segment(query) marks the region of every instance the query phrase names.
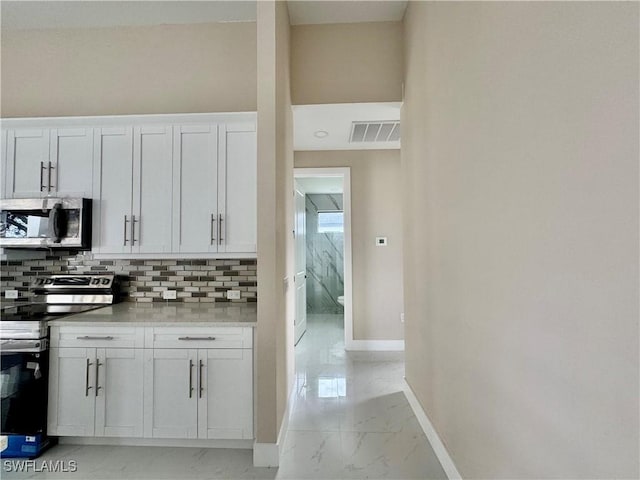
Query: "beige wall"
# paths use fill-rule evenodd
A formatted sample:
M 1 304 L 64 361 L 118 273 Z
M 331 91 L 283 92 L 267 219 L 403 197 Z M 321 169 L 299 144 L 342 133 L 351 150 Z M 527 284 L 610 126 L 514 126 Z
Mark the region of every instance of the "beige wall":
M 294 380 L 294 334 L 295 292 L 291 280 L 295 274 L 295 245 L 293 237 L 290 233 L 294 228 L 293 170 L 294 166 L 293 137 L 293 118 L 290 82 L 290 23 L 286 2 L 275 1 L 276 17 L 276 148 L 277 156 L 276 179 L 276 211 L 277 249 L 276 254 L 279 267 L 278 274 L 274 280 L 283 286 L 283 279 L 287 279 L 280 297 L 279 327 L 277 341 L 278 362 L 277 403 L 277 419 L 280 426 L 286 413 L 287 404 Z
M 291 30 L 291 75 L 293 104 L 346 103 L 400 101 L 402 96 L 403 32 L 401 22 L 376 22 L 368 23 L 313 25 L 303 25 L 293 26 Z
M 289 388 L 293 379 L 293 346 L 292 291 L 287 290 L 284 280 L 292 269 L 292 241 L 286 233 L 293 229 L 292 196 L 286 193 L 293 191 L 293 159 L 292 136 L 293 132 L 289 82 L 289 22 L 286 4 L 282 2 L 258 1 L 257 14 L 258 61 L 258 240 L 258 322 L 256 351 L 257 363 L 256 442 L 272 444 L 277 442 L 287 403 Z
M 638 478 L 639 304 L 638 201 L 639 3 L 581 2 L 460 2 L 411 2 L 406 17 L 406 97 L 404 102 L 402 152 L 405 226 L 406 376 L 464 478 Z
M 402 236 L 400 150 L 363 150 L 359 151 L 333 151 L 295 152 L 295 167 L 351 167 L 352 223 L 353 314 L 354 340 L 398 340 L 403 338 L 403 325 L 400 320 L 400 314 L 403 310 L 402 263 Z M 388 236 L 388 247 L 377 247 L 374 240 L 378 236 Z
M 1 36 L 1 113 L 3 117 L 173 113 L 187 113 L 233 111 L 255 111 L 256 105 L 256 23 L 219 23 L 209 24 L 105 28 L 32 30 L 3 30 Z

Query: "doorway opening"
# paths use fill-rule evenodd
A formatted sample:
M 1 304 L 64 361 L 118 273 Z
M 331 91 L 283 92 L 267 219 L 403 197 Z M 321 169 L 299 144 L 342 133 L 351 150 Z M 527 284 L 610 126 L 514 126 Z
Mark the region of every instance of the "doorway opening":
M 343 350 L 349 346 L 353 339 L 351 248 L 351 209 L 350 168 L 294 168 L 295 210 L 295 300 L 294 339 L 296 346 L 306 333 L 326 336 L 327 343 L 336 341 L 336 346 Z

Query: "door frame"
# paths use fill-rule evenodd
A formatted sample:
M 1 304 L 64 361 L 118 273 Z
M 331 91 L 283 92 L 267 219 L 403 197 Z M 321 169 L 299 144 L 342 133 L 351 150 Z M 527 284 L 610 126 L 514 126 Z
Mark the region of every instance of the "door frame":
M 353 293 L 352 278 L 352 239 L 351 190 L 350 167 L 319 167 L 315 168 L 294 168 L 294 178 L 317 177 L 342 177 L 343 183 L 344 240 L 344 250 L 343 254 L 344 262 L 344 338 L 345 350 L 350 350 L 354 348 L 353 327 L 353 308 L 352 297 Z
M 299 342 L 306 331 L 307 318 L 306 291 L 306 256 L 306 192 L 300 183 L 294 177 L 294 210 L 295 214 L 294 225 L 295 236 L 294 245 L 294 271 L 293 275 L 295 292 L 294 295 L 294 347 Z M 304 254 L 304 276 L 299 279 L 299 270 L 300 266 L 298 262 L 301 255 L 302 252 Z M 302 214 L 304 218 L 302 227 L 304 232 L 301 243 L 301 235 L 299 221 L 299 213 L 300 215 L 299 207 L 305 210 Z M 304 306 L 300 306 L 298 293 L 300 288 L 304 288 Z M 303 326 L 304 330 L 299 335 L 300 325 L 300 312 L 303 311 L 304 324 Z M 298 205 L 299 194 L 302 198 L 302 205 Z M 302 242 L 304 253 L 298 247 Z

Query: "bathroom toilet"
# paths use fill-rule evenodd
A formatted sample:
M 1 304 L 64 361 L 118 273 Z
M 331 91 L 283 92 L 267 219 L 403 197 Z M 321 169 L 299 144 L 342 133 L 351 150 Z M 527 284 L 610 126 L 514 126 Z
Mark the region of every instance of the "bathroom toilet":
M 338 296 L 337 298 L 337 302 L 343 306 L 344 306 L 344 296 Z

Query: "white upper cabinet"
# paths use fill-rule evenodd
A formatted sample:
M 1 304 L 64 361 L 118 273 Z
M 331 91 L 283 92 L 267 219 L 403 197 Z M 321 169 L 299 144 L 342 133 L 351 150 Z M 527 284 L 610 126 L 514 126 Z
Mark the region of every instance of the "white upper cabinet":
M 174 127 L 173 217 L 174 221 L 173 246 L 174 252 L 187 253 L 217 252 L 219 232 L 217 194 L 218 124 L 188 125 Z
M 229 123 L 220 127 L 220 160 L 218 166 L 218 214 L 219 229 L 218 252 L 236 253 L 256 252 L 257 222 L 257 170 L 256 133 L 255 122 L 246 123 Z
M 54 196 L 93 198 L 93 252 L 106 255 L 143 256 L 155 255 L 228 257 L 233 254 L 252 256 L 256 253 L 257 231 L 257 169 L 256 114 L 234 113 L 40 119 L 9 119 L 2 131 L 1 198 L 22 198 Z
M 135 127 L 134 132 L 133 197 L 131 230 L 132 234 L 131 248 L 133 253 L 167 253 L 171 251 L 172 223 L 172 126 L 150 126 L 148 127 Z
M 221 124 L 178 126 L 174 128 L 174 196 L 173 209 L 174 231 L 174 251 L 184 253 L 256 253 L 257 193 L 256 129 L 254 121 L 229 121 Z
M 59 128 L 50 130 L 50 164 L 48 165 L 46 182 L 47 186 L 47 194 L 53 194 L 64 197 L 80 197 L 91 198 L 92 192 L 93 163 L 92 159 L 93 141 L 93 128 Z
M 92 128 L 42 128 L 40 129 L 11 129 L 6 132 L 7 139 L 5 192 L 8 197 L 21 198 L 47 196 L 80 197 L 92 197 L 92 171 L 93 167 L 92 156 Z
M 7 131 L 7 146 L 5 196 L 14 198 L 37 197 L 46 194 L 47 187 L 46 182 L 49 159 L 49 129 L 16 129 Z
M 95 152 L 94 157 L 96 165 L 95 192 L 94 250 L 99 253 L 166 253 L 171 251 L 171 240 L 172 220 L 171 216 L 172 184 L 171 126 L 151 126 L 147 127 L 104 128 L 95 130 Z
M 94 251 L 101 253 L 123 253 L 131 251 L 131 222 L 133 159 L 133 127 L 118 127 L 116 128 L 99 128 L 94 131 L 94 146 L 95 150 L 94 159 L 96 175 L 94 185 L 95 198 L 93 204 L 93 239 Z

